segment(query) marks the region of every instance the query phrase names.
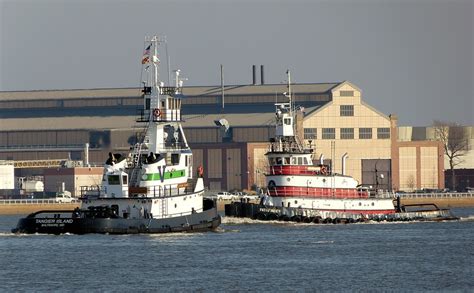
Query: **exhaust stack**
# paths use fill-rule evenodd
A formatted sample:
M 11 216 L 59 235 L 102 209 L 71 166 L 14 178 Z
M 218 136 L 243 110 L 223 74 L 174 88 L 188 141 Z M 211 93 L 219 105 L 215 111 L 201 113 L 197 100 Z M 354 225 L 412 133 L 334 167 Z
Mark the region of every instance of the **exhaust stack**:
M 346 173 L 346 160 L 348 157 L 348 153 L 346 152 L 342 157 L 342 175 L 345 175 Z
M 84 165 L 85 167 L 89 167 L 89 143 L 85 143 L 84 148 Z

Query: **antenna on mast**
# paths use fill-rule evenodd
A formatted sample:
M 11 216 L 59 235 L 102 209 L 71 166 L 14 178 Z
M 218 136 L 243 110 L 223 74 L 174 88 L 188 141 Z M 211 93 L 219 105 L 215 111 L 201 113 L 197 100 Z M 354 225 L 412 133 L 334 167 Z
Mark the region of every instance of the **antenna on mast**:
M 292 102 L 291 82 L 291 74 L 289 68 L 286 72 L 287 76 L 287 84 L 288 92 L 285 92 L 284 95 L 289 99 L 288 103 L 289 101 L 290 114 L 292 114 L 293 107 Z

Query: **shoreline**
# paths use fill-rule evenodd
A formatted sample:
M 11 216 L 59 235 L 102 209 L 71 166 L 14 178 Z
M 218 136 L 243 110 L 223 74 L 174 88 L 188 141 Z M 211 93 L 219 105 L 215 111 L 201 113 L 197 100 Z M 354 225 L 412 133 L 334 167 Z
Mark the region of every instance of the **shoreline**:
M 52 204 L 4 204 L 0 205 L 0 215 L 16 215 L 27 214 L 42 210 L 71 210 L 80 207 L 80 203 L 56 203 Z M 425 198 L 405 199 L 401 198 L 401 204 L 424 204 L 431 203 L 435 204 L 440 208 L 453 208 L 474 207 L 474 198 Z M 217 207 L 219 212 L 223 212 L 225 209 L 225 204 L 229 204 L 233 200 L 221 200 L 217 202 Z

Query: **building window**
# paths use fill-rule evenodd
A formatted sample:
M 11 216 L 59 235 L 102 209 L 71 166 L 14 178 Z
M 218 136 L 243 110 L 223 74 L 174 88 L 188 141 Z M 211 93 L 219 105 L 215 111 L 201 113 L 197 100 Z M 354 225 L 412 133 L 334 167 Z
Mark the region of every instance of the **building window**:
M 378 128 L 377 131 L 377 138 L 380 139 L 389 139 L 390 137 L 390 128 Z
M 341 128 L 340 135 L 340 139 L 354 139 L 354 129 L 352 128 Z
M 359 139 L 372 139 L 372 128 L 359 128 Z
M 354 116 L 354 106 L 352 105 L 341 105 L 340 108 L 340 116 Z
M 322 139 L 335 139 L 335 128 L 323 128 L 322 131 Z
M 342 91 L 341 89 L 340 94 L 340 96 L 344 96 L 345 97 L 350 96 L 354 96 L 354 91 Z
M 304 128 L 304 139 L 317 139 L 317 128 Z

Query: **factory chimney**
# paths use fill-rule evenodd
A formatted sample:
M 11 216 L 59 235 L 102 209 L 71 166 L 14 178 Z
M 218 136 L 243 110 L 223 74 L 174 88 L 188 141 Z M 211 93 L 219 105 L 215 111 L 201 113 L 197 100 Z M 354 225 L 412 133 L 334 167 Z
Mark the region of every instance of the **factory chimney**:
M 256 69 L 256 65 L 252 65 L 253 81 L 253 83 L 251 84 L 255 85 L 257 84 Z
M 264 85 L 265 84 L 264 79 L 264 65 L 259 66 L 262 68 L 260 68 L 261 70 L 261 85 Z

